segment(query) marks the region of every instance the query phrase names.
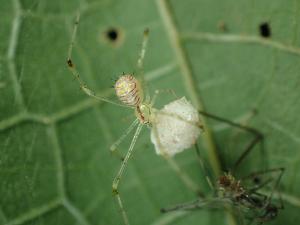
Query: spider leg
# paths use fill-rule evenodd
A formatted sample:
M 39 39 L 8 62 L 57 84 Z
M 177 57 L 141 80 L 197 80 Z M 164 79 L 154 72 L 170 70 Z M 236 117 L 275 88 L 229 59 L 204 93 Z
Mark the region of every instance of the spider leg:
M 110 150 L 112 154 L 116 154 L 123 162 L 124 158 L 124 157 L 119 154 L 118 155 L 117 148 L 121 143 L 122 143 L 125 138 L 134 128 L 139 122 L 139 120 L 137 119 L 132 122 L 132 123 L 126 130 L 118 140 L 111 145 Z
M 198 162 L 199 160 L 200 166 L 201 168 L 204 173 L 205 178 L 208 184 L 211 189 L 211 190 L 215 190 L 213 183 L 209 175 L 209 172 L 204 162 L 202 156 L 201 158 L 199 147 L 197 143 L 196 142 L 195 147 L 197 156 Z
M 163 213 L 171 212 L 172 211 L 187 210 L 191 210 L 198 209 L 199 207 L 199 203 L 202 201 L 199 199 L 195 200 L 192 200 L 194 201 L 179 204 L 166 208 L 161 208 L 160 212 L 161 211 Z
M 149 29 L 145 29 L 143 33 L 143 38 L 141 47 L 138 58 L 137 63 L 137 69 L 138 73 L 137 74 L 140 81 L 143 87 L 144 91 L 146 94 L 146 102 L 149 102 L 150 100 L 150 96 L 148 88 L 145 81 L 144 74 L 144 61 L 147 48 L 149 36 Z
M 141 75 L 143 75 L 143 71 L 144 65 L 143 67 L 145 55 L 147 47 L 149 34 L 149 29 L 145 29 L 143 34 L 143 38 L 142 45 L 139 55 L 139 57 L 137 63 L 137 67 L 139 71 L 140 73 L 141 71 Z
M 174 91 L 175 90 L 169 89 L 162 89 L 158 90 L 155 90 L 155 92 L 152 98 L 150 105 L 153 106 L 154 106 L 154 105 L 156 101 L 158 96 L 164 93 L 170 94 L 176 99 L 178 99 L 178 97 Z
M 72 54 L 75 42 L 76 36 L 78 29 L 80 18 L 80 13 L 79 10 L 76 16 L 75 22 L 71 37 L 71 41 L 69 47 L 67 58 L 67 65 L 72 74 L 79 84 L 80 88 L 84 93 L 90 97 L 94 98 L 98 100 L 110 103 L 116 105 L 129 108 L 131 107 L 129 106 L 112 101 L 96 94 L 96 92 L 90 89 L 87 85 L 80 77 L 80 75 L 72 59 Z
M 231 126 L 236 127 L 240 129 L 250 133 L 253 135 L 253 139 L 247 144 L 244 150 L 238 158 L 234 164 L 232 171 L 236 171 L 237 168 L 246 157 L 254 148 L 257 145 L 255 144 L 261 143 L 261 149 L 264 154 L 264 137 L 262 133 L 255 129 L 251 127 L 246 126 L 229 120 L 203 111 L 198 111 L 200 114 L 204 116 L 230 125 Z
M 136 130 L 132 140 L 128 151 L 124 159 L 121 164 L 121 166 L 116 176 L 113 181 L 112 188 L 113 195 L 114 195 L 117 200 L 123 219 L 125 225 L 129 225 L 129 222 L 128 217 L 123 205 L 118 189 L 120 180 L 121 180 L 123 174 L 129 159 L 133 152 L 135 144 L 140 133 L 142 129 L 143 125 L 144 124 L 139 124 Z
M 265 198 L 262 201 L 262 208 L 264 213 L 259 217 L 261 224 L 265 221 L 265 222 L 273 219 L 277 216 L 277 213 L 278 209 L 284 209 L 284 207 L 283 202 L 279 191 L 279 197 L 280 205 L 278 206 L 272 203 L 272 198 L 275 191 L 277 191 L 280 181 L 284 173 L 285 169 L 283 168 L 272 168 L 274 169 L 269 169 L 267 170 L 254 172 L 244 178 L 244 180 L 247 179 L 255 177 L 260 175 L 264 175 L 270 173 L 276 173 L 278 174 L 276 178 L 275 182 L 269 195 L 262 194 L 258 192 L 257 191 L 265 186 L 273 180 L 269 179 L 267 180 L 259 186 L 249 190 L 251 191 L 255 191 L 252 193 L 263 197 Z
M 223 198 L 222 199 L 215 197 L 211 198 L 203 199 L 199 199 L 183 203 L 179 204 L 166 208 L 162 208 L 160 212 L 165 213 L 173 211 L 190 211 L 204 208 L 209 209 L 219 209 L 229 204 L 231 204 L 231 202 L 229 199 Z

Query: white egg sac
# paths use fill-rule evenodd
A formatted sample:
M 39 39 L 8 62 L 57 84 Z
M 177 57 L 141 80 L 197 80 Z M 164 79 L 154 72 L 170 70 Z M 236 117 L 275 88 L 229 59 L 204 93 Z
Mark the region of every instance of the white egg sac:
M 199 115 L 197 111 L 190 102 L 187 101 L 185 97 L 180 98 L 164 106 L 163 109 L 155 111 L 155 121 L 152 125 L 151 134 L 151 142 L 155 145 L 156 153 L 162 155 L 173 156 L 178 153 L 184 150 L 189 148 L 194 145 L 201 132 Z

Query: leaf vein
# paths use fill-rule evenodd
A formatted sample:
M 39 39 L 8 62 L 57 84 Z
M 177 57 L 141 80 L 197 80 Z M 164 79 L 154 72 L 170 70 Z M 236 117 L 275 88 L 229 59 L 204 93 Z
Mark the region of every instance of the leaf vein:
M 6 225 L 18 225 L 23 224 L 29 221 L 33 220 L 38 217 L 51 211 L 59 207 L 61 203 L 61 199 L 54 199 L 54 200 L 49 202 L 49 203 L 42 205 L 37 208 L 32 209 L 20 216 L 15 219 L 12 220 L 5 224 Z
M 183 32 L 180 34 L 180 38 L 184 41 L 207 41 L 211 42 L 230 43 L 239 43 L 252 44 L 256 44 L 264 46 L 269 47 L 300 56 L 300 48 L 282 43 L 281 42 L 255 36 L 247 35 L 241 34 L 243 35 L 233 34 L 218 34 L 203 32 Z
M 9 71 L 13 84 L 14 91 L 15 93 L 15 99 L 18 104 L 22 107 L 22 109 L 26 111 L 26 109 L 23 96 L 22 95 L 21 85 L 20 85 L 17 74 L 16 66 L 14 61 L 17 47 L 17 43 L 19 38 L 21 23 L 21 8 L 19 0 L 14 0 L 13 3 L 15 11 L 15 18 L 13 19 L 11 32 L 10 41 L 8 45 L 7 57 L 8 63 L 8 67 Z

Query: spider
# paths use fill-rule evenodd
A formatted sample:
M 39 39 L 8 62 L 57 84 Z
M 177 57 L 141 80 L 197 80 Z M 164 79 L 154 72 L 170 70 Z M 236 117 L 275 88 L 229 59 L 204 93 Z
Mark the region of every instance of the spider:
M 113 101 L 98 95 L 87 86 L 81 78 L 72 59 L 72 52 L 80 18 L 80 13 L 78 13 L 76 19 L 71 39 L 67 60 L 67 65 L 75 79 L 79 82 L 80 88 L 85 94 L 98 100 L 119 106 L 133 108 L 136 118 L 124 133 L 110 148 L 111 152 L 115 153 L 118 147 L 129 133 L 137 126 L 127 153 L 125 157 L 121 157 L 122 162 L 119 170 L 112 183 L 112 191 L 117 201 L 123 218 L 124 224 L 129 225 L 129 220 L 119 192 L 119 184 L 129 159 L 133 152 L 136 141 L 143 127 L 145 126 L 151 129 L 151 140 L 155 146 L 156 153 L 164 157 L 171 167 L 178 175 L 185 185 L 200 195 L 202 195 L 197 186 L 187 174 L 182 171 L 172 156 L 190 147 L 195 144 L 196 140 L 203 129 L 198 112 L 191 103 L 187 101 L 185 97 L 180 98 L 167 104 L 160 110 L 153 107 L 159 94 L 163 93 L 164 91 L 157 90 L 151 99 L 148 93 L 144 93 L 145 87 L 143 68 L 143 64 L 145 56 L 149 33 L 148 29 L 144 30 L 142 44 L 137 63 L 138 75 L 127 74 L 123 73 L 116 81 L 114 85 L 115 92 L 120 102 Z
M 209 184 L 214 191 L 213 197 L 201 198 L 194 201 L 180 204 L 167 208 L 162 208 L 161 211 L 163 213 L 180 210 L 194 210 L 203 208 L 218 209 L 224 207 L 232 206 L 236 208 L 238 213 L 243 212 L 247 219 L 249 219 L 251 224 L 254 221 L 260 224 L 270 221 L 276 218 L 279 212 L 279 210 L 284 209 L 283 203 L 281 198 L 279 195 L 280 203 L 276 205 L 272 200 L 273 194 L 278 188 L 282 176 L 284 172 L 284 168 L 274 168 L 253 172 L 246 176 L 238 179 L 234 173 L 242 162 L 249 154 L 256 144 L 261 143 L 263 148 L 263 135 L 257 130 L 219 117 L 206 112 L 199 112 L 207 117 L 220 121 L 241 129 L 254 135 L 254 137 L 249 143 L 233 165 L 233 168 L 217 178 L 217 181 L 214 186 L 209 178 L 207 177 Z M 269 196 L 259 191 L 273 182 Z M 277 177 L 271 177 L 262 181 L 261 178 L 268 174 L 277 174 Z M 203 170 L 205 171 L 204 164 L 201 158 L 199 150 L 197 150 L 198 156 Z M 251 185 L 245 185 L 251 179 Z

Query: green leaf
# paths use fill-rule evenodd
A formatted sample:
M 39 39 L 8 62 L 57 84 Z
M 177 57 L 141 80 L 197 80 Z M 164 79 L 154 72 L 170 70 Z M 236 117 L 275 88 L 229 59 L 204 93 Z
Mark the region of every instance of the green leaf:
M 286 171 L 280 186 L 285 208 L 271 224 L 294 224 L 300 218 L 299 165 L 300 128 L 297 118 L 300 110 L 299 97 L 300 73 L 299 18 L 300 5 L 298 1 L 240 1 L 228 0 L 222 1 L 196 0 L 182 1 L 168 0 L 145 1 L 135 0 L 125 1 L 111 0 L 91 1 L 1 0 L 0 15 L 0 110 L 0 224 L 122 224 L 122 219 L 111 189 L 112 181 L 120 166 L 120 161 L 109 153 L 109 147 L 126 129 L 135 117 L 133 112 L 110 104 L 93 101 L 82 93 L 65 64 L 76 12 L 80 8 L 81 18 L 74 48 L 74 62 L 82 78 L 93 90 L 113 98 L 112 80 L 121 74 L 134 72 L 141 43 L 143 30 L 149 27 L 150 37 L 145 62 L 145 75 L 152 95 L 156 89 L 173 89 L 178 96 L 186 96 L 199 108 L 234 121 L 245 122 L 261 131 L 266 139 L 264 159 L 257 150 L 249 160 L 249 166 L 239 173 L 250 172 L 260 167 L 262 160 L 271 167 L 285 167 Z M 161 214 L 159 208 L 196 199 L 195 194 L 185 186 L 164 160 L 156 155 L 150 140 L 150 129 L 144 128 L 120 184 L 120 193 L 131 224 L 149 224 L 156 225 L 177 224 L 235 224 L 228 215 L 220 211 L 201 210 L 190 213 Z M 215 174 L 220 173 L 221 162 L 230 165 L 241 151 L 248 138 L 229 126 L 207 121 L 207 131 L 199 142 L 209 170 Z M 175 158 L 203 191 L 210 195 L 194 150 L 190 149 Z M 259 25 L 266 22 L 271 26 L 271 38 L 261 38 L 259 32 Z M 167 94 L 159 97 L 156 107 L 160 108 L 175 98 Z M 123 155 L 127 151 L 132 135 L 129 135 L 119 148 Z M 113 28 L 119 33 L 116 41 L 109 40 L 106 33 Z M 254 108 L 258 114 L 252 114 Z

